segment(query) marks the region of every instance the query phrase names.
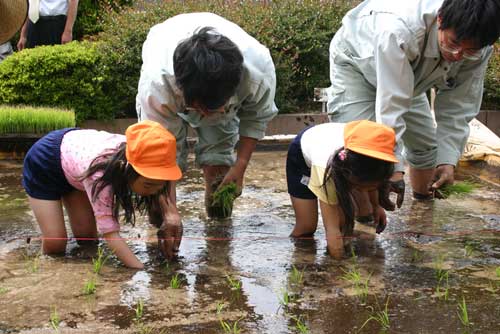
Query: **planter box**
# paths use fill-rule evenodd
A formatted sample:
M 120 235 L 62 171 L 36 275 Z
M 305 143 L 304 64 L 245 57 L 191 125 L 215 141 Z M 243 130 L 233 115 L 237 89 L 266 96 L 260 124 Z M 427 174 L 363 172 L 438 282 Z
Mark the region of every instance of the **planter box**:
M 41 138 L 45 134 L 5 134 L 0 136 L 0 159 L 23 159 L 25 155 L 30 148 L 37 140 Z

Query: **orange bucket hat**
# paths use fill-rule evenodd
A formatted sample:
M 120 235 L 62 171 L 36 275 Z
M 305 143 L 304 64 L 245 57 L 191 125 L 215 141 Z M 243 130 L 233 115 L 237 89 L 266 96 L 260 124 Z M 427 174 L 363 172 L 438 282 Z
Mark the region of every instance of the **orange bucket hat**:
M 128 161 L 139 174 L 145 177 L 158 180 L 177 180 L 182 177 L 182 173 L 176 162 L 176 139 L 170 132 L 157 122 L 147 120 L 129 126 L 126 131 L 126 157 Z
M 385 125 L 366 120 L 360 120 L 346 123 L 344 130 L 344 148 L 355 152 L 364 155 L 382 160 L 396 163 L 399 162 L 394 155 L 395 141 L 395 133 L 393 129 Z

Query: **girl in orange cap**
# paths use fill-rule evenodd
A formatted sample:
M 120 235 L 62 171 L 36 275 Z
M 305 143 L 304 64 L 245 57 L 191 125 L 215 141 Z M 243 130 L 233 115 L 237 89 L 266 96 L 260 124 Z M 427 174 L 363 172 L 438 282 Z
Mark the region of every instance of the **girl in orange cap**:
M 364 120 L 347 123 L 327 123 L 308 128 L 299 133 L 289 147 L 286 166 L 288 190 L 296 216 L 296 223 L 291 236 L 296 237 L 312 236 L 316 230 L 318 218 L 318 198 L 326 234 L 328 253 L 336 258 L 341 258 L 344 253 L 344 238 L 352 236 L 356 206 L 352 198 L 352 191 L 368 192 L 378 233 L 384 229 L 386 224 L 386 215 L 378 200 L 378 189 L 393 173 L 394 163 L 398 161 L 394 156 L 395 138 L 394 131 L 389 127 L 369 121 Z
M 151 121 L 144 121 L 128 127 L 125 136 L 101 131 L 70 128 L 51 132 L 35 143 L 25 157 L 23 169 L 23 185 L 28 195 L 30 204 L 42 233 L 42 249 L 44 254 L 65 253 L 67 238 L 63 212 L 64 205 L 74 237 L 78 240 L 95 240 L 100 232 L 110 248 L 122 263 L 131 268 L 142 268 L 143 264 L 137 258 L 120 236 L 119 214 L 122 208 L 124 212 L 124 221 L 135 224 L 135 209 L 147 210 L 150 215 L 150 221 L 160 228 L 159 237 L 171 234 L 171 238 L 160 240 L 161 249 L 167 257 L 172 257 L 178 248 L 182 234 L 182 226 L 179 220 L 171 221 L 169 217 L 178 217 L 169 181 L 179 180 L 182 175 L 176 163 L 176 138 L 158 123 Z M 160 208 L 160 214 L 152 214 Z

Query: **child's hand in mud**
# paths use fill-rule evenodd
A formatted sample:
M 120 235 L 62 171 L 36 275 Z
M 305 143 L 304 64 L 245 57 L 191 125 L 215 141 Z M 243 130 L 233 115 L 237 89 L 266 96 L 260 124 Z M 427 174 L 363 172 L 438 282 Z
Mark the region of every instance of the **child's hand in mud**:
M 386 227 L 387 223 L 387 217 L 384 208 L 380 206 L 378 206 L 374 209 L 373 213 L 374 221 L 374 225 L 376 228 L 376 233 L 378 234 L 382 232 L 383 232 Z
M 405 186 L 404 179 L 394 181 L 388 181 L 383 184 L 379 187 L 379 201 L 381 206 L 385 209 L 389 211 L 394 211 L 396 207 L 400 208 L 404 200 Z M 397 200 L 395 205 L 390 199 L 389 196 L 391 192 L 397 193 Z
M 161 196 L 159 200 L 161 206 L 164 214 L 162 224 L 157 233 L 158 239 L 158 243 L 160 250 L 166 259 L 171 260 L 177 256 L 182 238 L 183 232 L 183 227 L 180 215 L 175 205 L 165 196 Z

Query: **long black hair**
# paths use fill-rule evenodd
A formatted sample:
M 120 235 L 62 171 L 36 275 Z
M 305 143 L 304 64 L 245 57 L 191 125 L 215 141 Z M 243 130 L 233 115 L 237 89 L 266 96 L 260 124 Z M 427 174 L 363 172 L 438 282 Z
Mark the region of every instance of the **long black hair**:
M 351 151 L 342 147 L 332 154 L 327 164 L 323 181 L 323 187 L 327 192 L 327 182 L 333 178 L 338 202 L 343 211 L 346 225 L 342 229 L 344 235 L 352 235 L 354 224 L 354 206 L 351 194 L 352 188 L 348 179 L 353 178 L 361 183 L 370 182 L 385 182 L 393 175 L 394 163 L 374 158 Z
M 93 175 L 98 172 L 102 172 L 102 176 L 96 179 L 92 185 L 91 196 L 92 201 L 95 201 L 100 193 L 105 187 L 110 186 L 111 188 L 113 218 L 119 222 L 120 207 L 124 209 L 124 220 L 128 223 L 135 224 L 135 211 L 136 209 L 141 213 L 146 210 L 150 213 L 153 207 L 157 210 L 161 210 L 158 200 L 159 196 L 164 194 L 168 196 L 168 189 L 169 183 L 168 181 L 163 189 L 159 192 L 155 194 L 147 196 L 141 196 L 133 192 L 129 185 L 133 182 L 140 176 L 128 162 L 125 153 L 126 147 L 126 143 L 122 143 L 115 149 L 111 149 L 104 152 L 93 160 L 87 170 L 79 179 L 82 180 Z

